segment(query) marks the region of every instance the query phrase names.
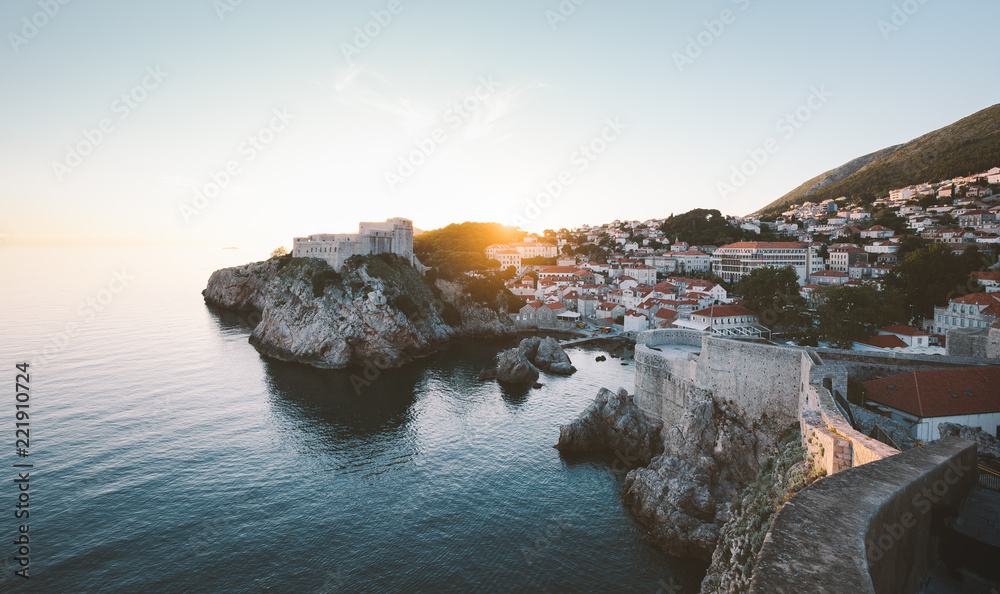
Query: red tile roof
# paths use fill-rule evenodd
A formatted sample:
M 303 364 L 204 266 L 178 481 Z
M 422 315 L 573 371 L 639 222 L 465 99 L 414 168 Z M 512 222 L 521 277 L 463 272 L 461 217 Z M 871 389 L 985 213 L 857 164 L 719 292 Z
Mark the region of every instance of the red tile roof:
M 849 275 L 840 271 L 830 270 L 821 270 L 812 273 L 811 276 L 828 277 L 846 277 Z
M 721 305 L 703 309 L 698 311 L 692 312 L 692 315 L 697 315 L 716 318 L 722 317 L 741 316 L 756 316 L 757 314 L 752 311 L 740 306 L 730 305 Z
M 864 343 L 876 347 L 885 349 L 900 348 L 904 348 L 909 346 L 897 336 L 889 334 L 891 335 L 877 335 L 869 339 Z
M 914 328 L 898 325 L 894 325 L 878 330 L 881 332 L 886 332 L 899 335 L 914 336 L 927 336 L 927 333 L 926 333 Z
M 741 249 L 803 249 L 806 244 L 799 242 L 738 242 L 722 246 L 720 249 L 736 248 Z
M 666 320 L 672 320 L 678 316 L 678 312 L 665 307 L 661 307 L 654 315 L 654 317 Z
M 980 280 L 996 281 L 1000 280 L 1000 272 L 973 271 L 969 275 Z
M 1000 412 L 1000 367 L 964 368 L 914 371 L 867 382 L 865 386 L 868 399 L 922 418 L 958 415 L 981 414 Z
M 986 306 L 981 312 L 989 315 L 1000 316 L 1000 294 L 994 293 L 973 293 L 959 298 L 952 299 L 951 303 L 962 304 L 972 304 Z

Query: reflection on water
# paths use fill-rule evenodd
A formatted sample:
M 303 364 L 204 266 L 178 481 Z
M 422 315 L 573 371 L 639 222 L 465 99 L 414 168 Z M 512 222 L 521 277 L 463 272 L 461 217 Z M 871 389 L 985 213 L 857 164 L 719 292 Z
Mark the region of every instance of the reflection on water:
M 698 566 L 665 557 L 643 539 L 644 531 L 627 515 L 620 498 L 623 475 L 601 458 L 562 458 L 555 449 L 559 425 L 575 418 L 602 388 L 632 387 L 632 368 L 594 361 L 595 351 L 569 350 L 579 373 L 566 377 L 542 375 L 542 389 L 512 389 L 476 379 L 500 348 L 514 343 L 463 342 L 401 369 L 381 371 L 358 391 L 348 371 L 323 370 L 265 359 L 248 343 L 253 317 L 206 308 L 200 293 L 212 269 L 241 263 L 233 253 L 166 250 L 97 250 L 67 258 L 62 250 L 34 250 L 15 261 L 0 261 L 1 280 L 30 278 L 33 294 L 0 293 L 4 332 L 20 341 L 0 341 L 0 361 L 10 362 L 45 344 L 48 333 L 75 319 L 78 302 L 106 283 L 110 271 L 126 266 L 136 280 L 34 375 L 39 439 L 32 454 L 40 480 L 32 485 L 32 549 L 38 551 L 30 585 L 0 581 L 0 590 L 52 592 L 75 591 L 414 591 L 655 591 L 675 578 L 684 580 L 686 591 L 697 591 Z M 63 286 L 68 277 L 79 290 L 70 294 Z

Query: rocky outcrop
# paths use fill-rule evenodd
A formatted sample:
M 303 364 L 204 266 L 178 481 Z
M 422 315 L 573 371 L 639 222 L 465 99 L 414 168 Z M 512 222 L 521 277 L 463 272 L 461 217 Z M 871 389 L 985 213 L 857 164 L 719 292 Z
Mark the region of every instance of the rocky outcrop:
M 950 437 L 955 437 L 974 441 L 977 443 L 978 455 L 993 459 L 995 461 L 1000 462 L 1000 441 L 991 434 L 980 429 L 958 424 L 950 423 L 943 423 L 938 426 L 940 437 L 943 439 Z
M 495 376 L 498 382 L 510 384 L 535 384 L 540 376 L 539 371 L 522 352 L 517 348 L 502 351 L 497 358 L 497 366 Z
M 549 373 L 561 375 L 570 375 L 577 370 L 572 364 L 570 359 L 562 347 L 557 340 L 551 337 L 547 337 L 539 343 L 536 352 L 533 362 L 538 368 Z
M 694 398 L 678 424 L 666 432 L 663 454 L 654 458 L 648 467 L 631 470 L 626 477 L 623 499 L 639 522 L 645 525 L 659 546 L 672 555 L 697 557 L 706 560 L 711 558 L 722 527 L 727 520 L 729 504 L 741 490 L 754 479 L 769 443 L 750 423 L 726 404 L 706 396 Z
M 530 337 L 522 340 L 517 347 L 503 351 L 498 355 L 495 376 L 498 381 L 510 384 L 534 384 L 539 376 L 539 371 L 562 375 L 570 375 L 576 371 L 569 358 L 557 340 L 551 337 Z M 480 374 L 480 378 L 485 379 L 492 375 L 487 370 Z
M 228 309 L 260 311 L 261 320 L 252 331 L 250 342 L 263 354 L 281 360 L 302 363 L 322 368 L 338 368 L 375 365 L 380 368 L 396 367 L 437 351 L 443 343 L 454 338 L 511 336 L 515 329 L 505 314 L 471 301 L 455 284 L 439 281 L 441 286 L 433 287 L 406 261 L 387 254 L 376 256 L 356 257 L 338 274 L 322 259 L 285 257 L 213 272 L 203 293 L 206 303 Z M 444 313 L 450 307 L 452 324 L 444 322 Z
M 217 270 L 211 276 L 203 294 L 205 301 L 211 305 L 226 309 L 241 311 L 254 311 L 261 312 L 264 308 L 269 285 L 288 261 L 280 258 L 273 258 L 263 262 L 245 264 L 241 266 Z
M 573 423 L 561 426 L 557 449 L 569 452 L 613 451 L 618 459 L 630 467 L 648 464 L 652 458 L 661 452 L 663 446 L 660 434 L 663 425 L 653 423 L 648 420 L 625 389 L 621 389 L 616 393 L 602 387 L 593 402 Z

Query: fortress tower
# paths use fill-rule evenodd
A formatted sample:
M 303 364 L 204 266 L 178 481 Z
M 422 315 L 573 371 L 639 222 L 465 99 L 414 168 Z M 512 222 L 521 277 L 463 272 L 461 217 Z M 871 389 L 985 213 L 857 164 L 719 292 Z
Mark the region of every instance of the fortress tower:
M 333 269 L 339 272 L 346 261 L 352 256 L 385 253 L 393 253 L 413 264 L 413 226 L 410 220 L 398 217 L 382 222 L 363 222 L 359 224 L 359 232 L 355 234 L 317 234 L 302 238 L 293 238 L 292 257 L 312 257 L 325 259 Z

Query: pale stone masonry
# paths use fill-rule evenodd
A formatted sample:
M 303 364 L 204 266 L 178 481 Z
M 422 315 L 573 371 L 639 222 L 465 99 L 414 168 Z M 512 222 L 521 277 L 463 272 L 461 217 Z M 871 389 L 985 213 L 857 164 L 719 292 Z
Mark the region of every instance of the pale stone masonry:
M 294 238 L 292 257 L 312 257 L 326 260 L 335 271 L 340 271 L 347 259 L 353 256 L 387 253 L 393 253 L 414 264 L 413 241 L 413 222 L 404 218 L 392 218 L 382 223 L 370 222 L 359 223 L 359 232 L 355 234 L 319 234 Z

